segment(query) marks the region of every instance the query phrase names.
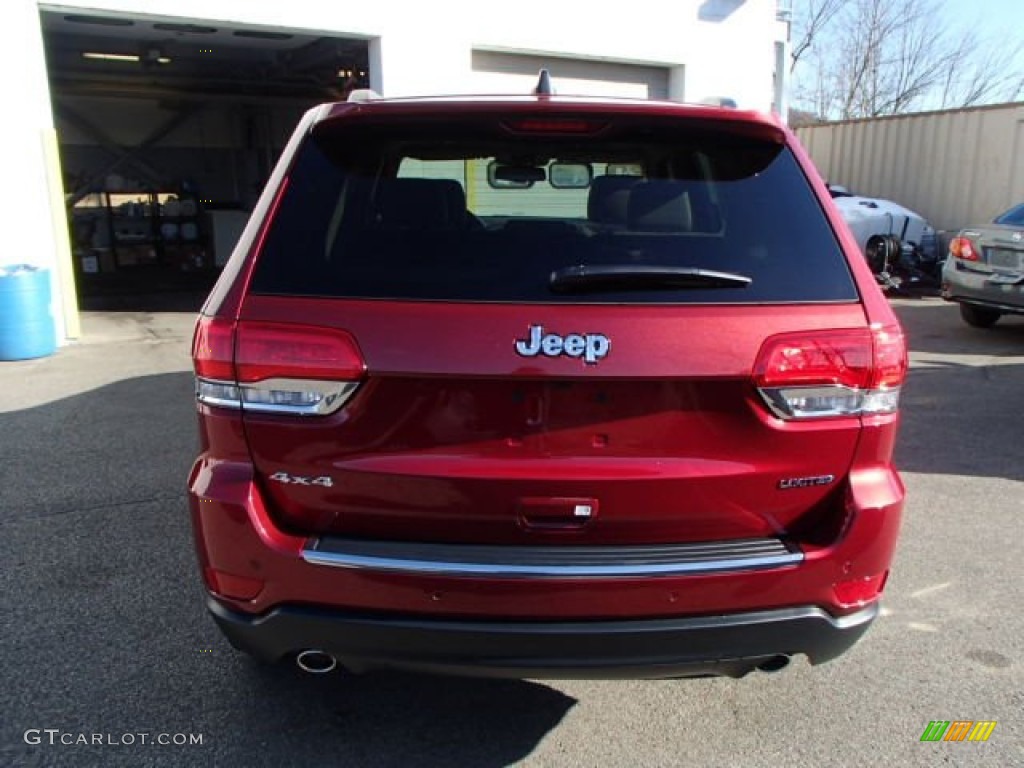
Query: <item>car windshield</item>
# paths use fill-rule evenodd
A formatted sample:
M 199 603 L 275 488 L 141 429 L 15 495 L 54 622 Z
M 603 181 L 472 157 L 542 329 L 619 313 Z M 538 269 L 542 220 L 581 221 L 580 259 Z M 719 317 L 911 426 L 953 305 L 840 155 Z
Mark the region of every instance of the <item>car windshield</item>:
M 1001 225 L 1024 227 L 1024 202 L 1014 207 L 997 217 L 993 222 Z
M 299 154 L 257 264 L 252 289 L 254 293 L 380 299 L 510 302 L 691 303 L 831 302 L 857 300 L 856 290 L 839 244 L 807 180 L 789 150 L 775 140 L 735 135 L 698 125 L 680 129 L 680 121 L 606 126 L 592 135 L 553 135 L 562 124 L 544 123 L 536 133 L 509 131 L 507 123 L 483 124 L 454 120 L 426 122 L 393 119 L 370 125 L 342 120 L 314 131 Z M 577 266 L 593 270 L 586 279 L 552 280 L 552 275 Z M 704 273 L 735 275 L 737 279 L 708 278 Z

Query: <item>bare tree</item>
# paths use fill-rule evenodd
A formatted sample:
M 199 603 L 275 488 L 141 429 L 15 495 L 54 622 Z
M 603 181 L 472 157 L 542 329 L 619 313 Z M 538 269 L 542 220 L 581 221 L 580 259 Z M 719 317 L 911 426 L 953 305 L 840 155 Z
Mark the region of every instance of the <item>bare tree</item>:
M 811 48 L 819 34 L 825 30 L 847 0 L 805 0 L 800 12 L 793 21 L 794 42 L 792 48 L 790 72 L 794 70 L 801 59 Z
M 979 46 L 969 37 L 963 37 L 951 57 L 951 64 L 944 78 L 940 108 L 967 107 L 1000 100 L 1013 101 L 1024 95 L 1024 72 L 1013 64 L 1024 55 L 1024 42 L 1018 42 L 1014 45 Z
M 835 75 L 830 68 L 830 64 L 817 48 L 810 48 L 805 55 L 805 74 L 796 84 L 796 89 L 793 95 L 793 101 L 815 116 L 820 121 L 836 113 L 836 101 Z
M 1021 94 L 1024 75 L 1019 64 L 1022 42 L 1014 47 L 956 35 L 943 23 L 938 0 L 799 0 L 795 6 L 793 68 L 800 64 L 794 103 L 814 109 L 819 116 L 844 119 L 898 114 L 922 108 L 949 108 L 1014 98 Z

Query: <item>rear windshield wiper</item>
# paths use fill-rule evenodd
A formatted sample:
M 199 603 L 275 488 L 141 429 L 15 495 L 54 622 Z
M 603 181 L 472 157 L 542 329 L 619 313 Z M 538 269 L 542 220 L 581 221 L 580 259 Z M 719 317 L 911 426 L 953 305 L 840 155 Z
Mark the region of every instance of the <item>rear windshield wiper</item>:
M 577 293 L 628 290 L 704 289 L 711 288 L 746 288 L 753 280 L 749 277 L 741 274 L 709 270 L 691 267 L 643 265 L 578 265 L 557 270 L 551 273 L 549 280 L 549 288 L 555 293 Z

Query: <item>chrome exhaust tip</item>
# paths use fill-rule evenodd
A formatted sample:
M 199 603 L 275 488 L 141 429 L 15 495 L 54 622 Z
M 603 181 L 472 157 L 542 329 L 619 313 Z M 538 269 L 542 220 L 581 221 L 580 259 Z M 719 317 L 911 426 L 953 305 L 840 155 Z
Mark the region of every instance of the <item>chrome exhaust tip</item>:
M 785 655 L 778 655 L 767 660 L 758 665 L 758 669 L 763 672 L 770 673 L 781 671 L 789 665 L 790 661 L 790 657 Z
M 332 672 L 337 666 L 337 661 L 335 657 L 330 654 L 318 649 L 308 649 L 299 653 L 296 657 L 296 664 L 302 671 L 312 674 L 326 674 Z

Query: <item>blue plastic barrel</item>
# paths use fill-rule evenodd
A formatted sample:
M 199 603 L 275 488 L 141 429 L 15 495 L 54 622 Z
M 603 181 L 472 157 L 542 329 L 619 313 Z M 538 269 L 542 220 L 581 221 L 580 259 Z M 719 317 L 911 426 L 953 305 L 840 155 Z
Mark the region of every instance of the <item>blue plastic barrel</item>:
M 55 327 L 50 308 L 51 301 L 50 272 L 46 269 L 28 265 L 13 265 L 0 268 L 0 361 L 20 360 L 41 357 L 52 354 L 56 350 Z

